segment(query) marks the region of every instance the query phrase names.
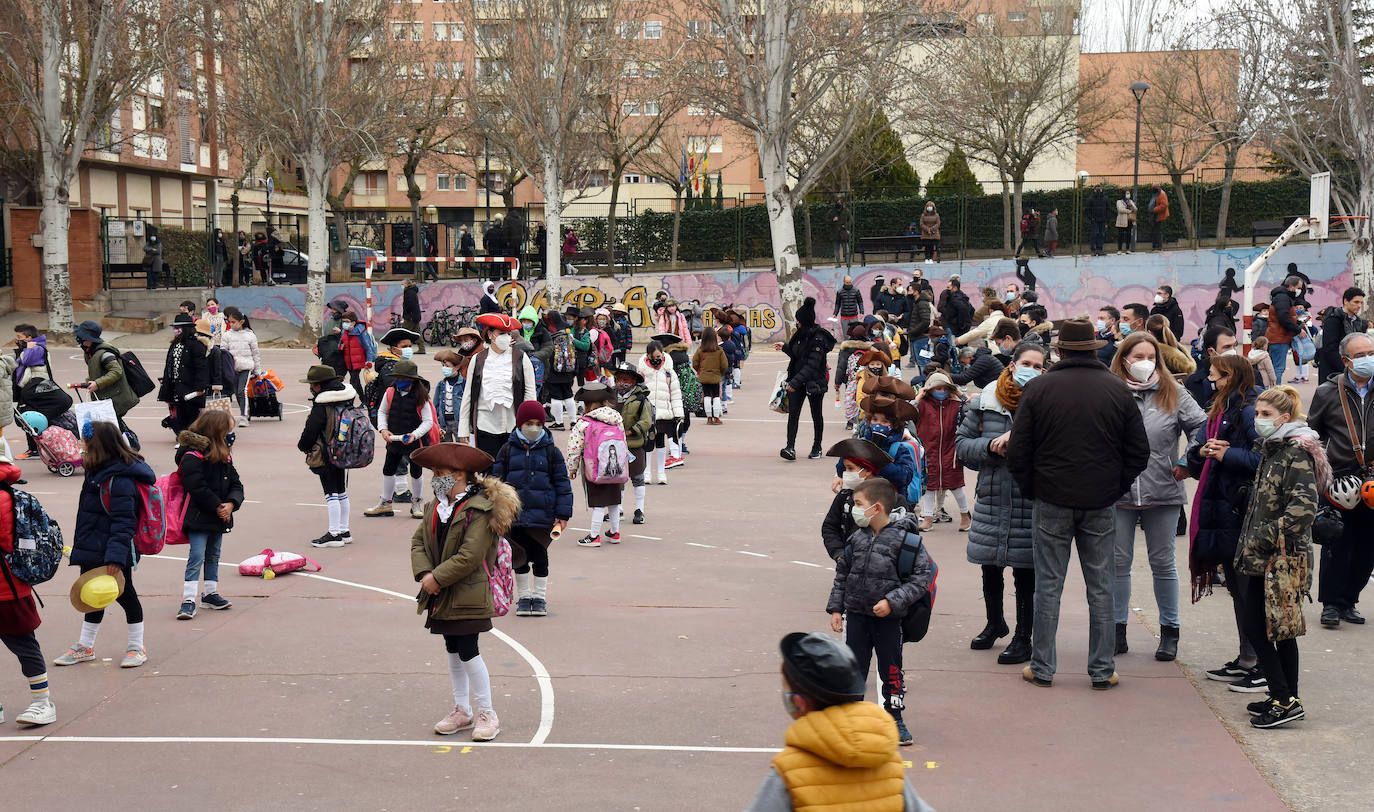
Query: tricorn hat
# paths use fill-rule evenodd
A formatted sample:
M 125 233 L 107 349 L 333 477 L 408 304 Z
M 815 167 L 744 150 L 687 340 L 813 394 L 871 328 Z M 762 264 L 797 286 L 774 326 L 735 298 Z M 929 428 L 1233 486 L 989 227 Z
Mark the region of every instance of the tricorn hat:
M 884 367 L 890 367 L 892 364 L 892 359 L 887 353 L 880 349 L 870 348 L 861 355 L 858 362 L 860 366 L 866 366 L 876 360 L 881 361 Z
M 610 373 L 613 378 L 616 374 L 621 374 L 631 376 L 635 379 L 637 383 L 643 383 L 645 379 L 635 365 L 624 362 L 619 362 L 605 369 Z
M 587 384 L 575 394 L 575 400 L 590 404 L 613 400 L 617 397 L 615 390 L 598 381 Z
M 676 334 L 670 333 L 661 333 L 652 336 L 651 340 L 657 342 L 665 348 L 674 344 L 682 343 L 682 338 Z
M 422 467 L 433 469 L 438 467 L 473 472 L 486 471 L 492 464 L 493 458 L 475 446 L 452 442 L 444 442 L 422 448 L 410 455 L 411 462 Z
M 1061 322 L 1058 341 L 1054 345 L 1055 349 L 1071 351 L 1091 351 L 1105 346 L 1107 342 L 1101 339 L 1097 340 L 1094 325 L 1085 319 L 1071 319 Z
M 855 438 L 850 438 L 836 443 L 825 454 L 829 456 L 852 460 L 863 465 L 876 473 L 884 467 L 892 463 L 892 458 L 882 449 L 871 441 Z
M 402 327 L 393 327 L 381 338 L 380 343 L 384 346 L 394 346 L 403 340 L 409 340 L 413 342 L 418 342 L 421 338 L 419 334 L 415 332 Z
M 861 389 L 864 395 L 879 393 L 892 395 L 905 400 L 911 400 L 915 398 L 916 394 L 912 385 L 900 378 L 888 376 L 867 376 Z
M 523 328 L 519 321 L 507 315 L 499 313 L 486 313 L 477 317 L 476 323 L 481 326 L 503 331 L 510 332 Z

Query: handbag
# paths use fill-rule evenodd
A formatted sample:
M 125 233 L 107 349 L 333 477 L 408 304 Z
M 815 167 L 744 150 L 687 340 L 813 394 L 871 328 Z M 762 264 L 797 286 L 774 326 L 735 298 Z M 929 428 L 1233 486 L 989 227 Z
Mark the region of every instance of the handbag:
M 222 395 L 218 396 L 213 396 L 207 399 L 203 410 L 216 410 L 221 411 L 232 416 L 232 404 L 231 399 L 227 396 Z
M 1278 554 L 1265 566 L 1264 589 L 1265 613 L 1268 638 L 1273 641 L 1288 640 L 1304 635 L 1306 631 L 1305 619 L 1302 607 L 1302 598 L 1309 593 L 1308 576 L 1310 565 L 1307 556 L 1300 552 L 1293 555 L 1288 554 L 1284 541 L 1281 537 Z
M 773 411 L 778 413 L 787 414 L 789 410 L 787 382 L 785 372 L 779 372 L 776 379 L 774 389 L 774 393 L 769 403 L 769 408 Z

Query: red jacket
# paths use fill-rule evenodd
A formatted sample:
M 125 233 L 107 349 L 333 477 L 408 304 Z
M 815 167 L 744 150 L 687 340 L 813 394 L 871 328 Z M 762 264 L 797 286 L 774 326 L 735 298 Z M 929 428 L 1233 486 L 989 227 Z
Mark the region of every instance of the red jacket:
M 963 402 L 953 396 L 939 402 L 928 395 L 917 401 L 916 433 L 926 451 L 926 491 L 931 492 L 964 487 L 964 468 L 957 459 L 955 441 L 959 423 L 959 412 Z
M 346 369 L 351 371 L 363 369 L 367 363 L 366 350 L 361 340 L 356 336 L 346 331 L 341 333 L 340 340 L 340 348 L 344 356 Z
M 13 532 L 14 519 L 11 496 L 7 493 L 0 490 L 0 551 L 7 553 L 12 552 L 14 543 Z M 9 579 L 0 573 L 0 601 L 11 601 L 28 597 L 32 591 L 29 586 L 15 579 L 15 584 L 18 590 L 17 596 L 10 588 Z M 0 464 L 0 482 L 12 484 L 20 478 L 20 469 L 11 463 Z

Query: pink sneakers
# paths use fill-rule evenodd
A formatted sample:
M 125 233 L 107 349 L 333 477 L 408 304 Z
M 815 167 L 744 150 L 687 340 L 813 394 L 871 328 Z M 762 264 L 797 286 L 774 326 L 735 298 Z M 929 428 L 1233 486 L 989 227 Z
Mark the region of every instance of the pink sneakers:
M 438 735 L 450 735 L 473 726 L 474 718 L 460 707 L 455 706 L 453 711 L 435 725 L 434 730 Z
M 483 710 L 478 712 L 474 731 L 471 740 L 480 742 L 494 740 L 499 734 L 499 720 L 494 710 Z

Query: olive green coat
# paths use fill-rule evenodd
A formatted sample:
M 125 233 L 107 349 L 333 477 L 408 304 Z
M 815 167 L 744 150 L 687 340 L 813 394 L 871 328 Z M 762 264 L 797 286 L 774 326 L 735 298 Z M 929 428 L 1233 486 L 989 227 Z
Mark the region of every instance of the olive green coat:
M 1281 431 L 1271 438 L 1260 440 L 1255 447 L 1263 457 L 1254 479 L 1234 563 L 1237 572 L 1248 576 L 1263 577 L 1271 560 L 1281 553 L 1280 542 L 1289 555 L 1306 552 L 1311 555 L 1311 530 L 1319 505 L 1319 495 L 1329 478 L 1327 461 L 1315 434 L 1301 420 L 1280 425 Z
M 86 357 L 88 368 L 88 379 L 96 385 L 96 393 L 99 398 L 112 400 L 117 416 L 122 417 L 139 402 L 125 375 L 119 349 L 108 342 L 102 342 L 96 347 L 94 352 Z
M 490 567 L 495 565 L 498 551 L 497 538 L 508 532 L 520 509 L 519 497 L 512 487 L 493 477 L 481 479 L 482 488 L 455 510 L 442 543 L 434 537 L 436 502 L 432 500 L 425 505 L 424 516 L 412 537 L 411 552 L 413 576 L 418 583 L 426 573 L 432 573 L 442 590 L 434 599 L 432 619 L 439 621 L 483 620 L 492 618 L 495 614 L 489 579 L 483 561 Z M 424 614 L 431 596 L 422 593 L 418 599 L 417 613 Z

